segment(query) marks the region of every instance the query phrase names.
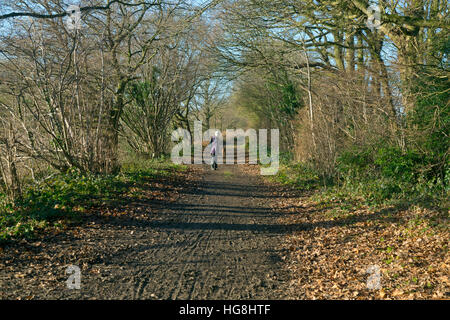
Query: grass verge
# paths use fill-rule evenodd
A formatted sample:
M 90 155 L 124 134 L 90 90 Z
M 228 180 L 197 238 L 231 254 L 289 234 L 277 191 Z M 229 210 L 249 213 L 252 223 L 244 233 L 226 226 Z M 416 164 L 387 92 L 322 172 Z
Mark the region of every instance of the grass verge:
M 25 238 L 32 238 L 41 232 L 50 228 L 61 228 L 69 223 L 78 221 L 81 215 L 89 209 L 98 206 L 114 202 L 119 195 L 128 191 L 130 187 L 137 186 L 149 180 L 173 175 L 181 170 L 186 170 L 185 166 L 175 165 L 167 161 L 149 160 L 125 162 L 120 173 L 116 175 L 103 175 L 81 174 L 75 170 L 62 174 L 56 174 L 51 178 L 29 186 L 21 199 L 13 203 L 0 195 L 0 244 L 16 239 Z

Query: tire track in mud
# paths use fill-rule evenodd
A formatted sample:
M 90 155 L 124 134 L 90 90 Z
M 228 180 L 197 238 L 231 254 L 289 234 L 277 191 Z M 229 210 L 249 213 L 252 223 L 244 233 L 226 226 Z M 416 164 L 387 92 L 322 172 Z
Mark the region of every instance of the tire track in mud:
M 287 299 L 288 274 L 280 259 L 272 259 L 286 253 L 280 251 L 286 230 L 285 226 L 277 222 L 280 215 L 272 210 L 269 205 L 273 199 L 270 191 L 257 176 L 252 176 L 243 172 L 238 165 L 221 165 L 217 171 L 210 171 L 206 166 L 200 171 L 196 183 L 188 182 L 180 191 L 181 196 L 177 201 L 154 208 L 150 200 L 147 210 L 148 219 L 141 220 L 133 215 L 108 222 L 99 220 L 96 229 L 86 228 L 84 237 L 51 244 L 41 254 L 49 257 L 42 260 L 42 272 L 56 274 L 56 280 L 46 282 L 43 288 L 36 279 L 18 279 L 13 273 L 26 273 L 32 266 L 15 262 L 13 271 L 5 275 L 0 271 L 1 286 L 7 284 L 7 292 L 2 292 L 3 298 L 23 298 L 31 294 L 34 299 L 257 299 Z M 55 267 L 55 254 L 64 255 L 65 250 L 86 246 L 88 242 L 91 248 L 86 265 L 82 270 L 82 290 L 69 290 L 65 288 L 66 275 L 62 266 Z
M 164 249 L 155 250 L 153 258 L 161 262 L 157 269 L 142 271 L 146 279 L 153 279 L 139 284 L 139 289 L 133 298 L 142 299 L 152 298 L 152 294 L 158 298 L 167 299 L 271 299 L 287 298 L 283 290 L 287 278 L 279 262 L 274 262 L 272 256 L 276 254 L 283 236 L 282 228 L 276 222 L 278 215 L 268 208 L 268 192 L 255 177 L 250 177 L 241 172 L 238 166 L 221 166 L 218 171 L 205 170 L 197 189 L 193 191 L 176 204 L 167 208 L 167 212 L 161 213 L 169 218 L 154 226 L 156 231 L 169 235 L 165 241 L 161 238 Z M 276 274 L 276 279 L 267 276 Z

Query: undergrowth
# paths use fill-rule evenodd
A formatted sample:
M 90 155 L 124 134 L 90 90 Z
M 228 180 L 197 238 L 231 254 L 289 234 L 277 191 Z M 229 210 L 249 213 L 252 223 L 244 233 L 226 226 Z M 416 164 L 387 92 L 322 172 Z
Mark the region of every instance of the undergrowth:
M 0 194 L 0 243 L 19 238 L 33 238 L 38 232 L 51 227 L 58 228 L 71 221 L 77 221 L 86 209 L 113 202 L 117 199 L 117 196 L 127 191 L 130 186 L 138 185 L 152 179 L 163 176 L 169 176 L 187 167 L 175 165 L 165 160 L 141 160 L 137 161 L 128 161 L 123 163 L 121 172 L 116 175 L 105 175 L 83 174 L 76 170 L 71 170 L 65 173 L 54 174 L 51 178 L 29 185 L 23 193 L 22 198 L 13 202 L 8 200 L 4 195 Z
M 345 153 L 338 159 L 336 175 L 332 177 L 326 177 L 322 176 L 308 164 L 303 163 L 283 162 L 279 171 L 272 179 L 282 184 L 289 185 L 301 190 L 315 191 L 311 198 L 317 205 L 329 208 L 327 212 L 331 216 L 347 215 L 363 206 L 374 209 L 390 206 L 400 210 L 411 207 L 422 207 L 448 213 L 449 178 L 450 174 L 448 167 L 443 177 L 434 175 L 420 166 L 424 160 L 412 152 L 402 154 L 396 149 L 378 149 L 373 155 L 368 152 L 350 153 Z

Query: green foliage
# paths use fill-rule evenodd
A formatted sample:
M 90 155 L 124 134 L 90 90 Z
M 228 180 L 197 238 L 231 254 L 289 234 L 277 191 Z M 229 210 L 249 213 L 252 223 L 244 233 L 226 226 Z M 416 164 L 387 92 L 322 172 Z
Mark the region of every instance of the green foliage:
M 78 203 L 82 203 L 87 200 L 108 198 L 113 194 L 121 191 L 125 189 L 125 181 L 119 176 L 107 176 L 87 175 L 81 174 L 75 170 L 64 174 L 58 175 L 51 179 L 35 186 L 27 191 L 24 196 L 24 200 L 19 205 L 33 212 L 53 207 L 56 205 L 65 206 L 72 206 Z
M 158 157 L 166 152 L 168 137 L 167 133 L 168 125 L 176 113 L 177 103 L 173 98 L 171 89 L 161 76 L 161 72 L 158 68 L 154 67 L 149 79 L 142 81 L 134 81 L 129 83 L 125 93 L 126 99 L 130 101 L 124 109 L 121 118 L 125 131 L 124 137 L 127 142 L 133 151 L 152 156 Z
M 419 165 L 423 164 L 423 160 L 419 154 L 411 150 L 402 153 L 401 148 L 393 147 L 370 146 L 356 150 L 343 152 L 337 159 L 337 168 L 339 173 L 345 178 L 350 177 L 351 179 L 362 178 L 364 179 L 369 177 L 394 178 L 404 181 L 414 182 Z
M 337 168 L 340 173 L 345 176 L 358 176 L 366 171 L 371 165 L 373 163 L 372 158 L 371 150 L 365 147 L 365 149 L 346 151 L 341 154 L 337 161 Z
M 276 79 L 272 80 L 268 80 L 267 86 L 271 92 L 277 96 L 279 96 L 279 100 L 276 105 L 272 106 L 274 112 L 283 114 L 290 118 L 294 117 L 297 114 L 298 110 L 302 105 L 301 95 L 299 91 L 294 84 L 285 71 L 283 71 L 281 75 Z
M 368 147 L 354 148 L 341 154 L 337 160 L 337 169 L 338 175 L 331 181 L 325 181 L 323 177 L 308 164 L 294 164 L 284 161 L 276 178 L 281 183 L 295 186 L 306 190 L 324 187 L 321 193 L 329 199 L 355 199 L 369 205 L 392 203 L 418 203 L 438 205 L 445 205 L 445 200 L 448 196 L 449 188 L 449 166 L 446 166 L 445 181 L 438 176 L 430 175 L 426 169 L 430 161 L 416 150 L 408 150 L 404 152 L 399 148 L 384 143 Z
M 404 151 L 397 147 L 390 146 L 386 144 L 379 144 L 377 145 L 368 147 L 353 151 L 348 151 L 341 154 L 337 161 L 337 167 L 342 183 L 340 188 L 352 194 L 364 197 L 370 203 L 380 203 L 387 200 L 424 201 L 435 201 L 439 202 L 446 196 L 448 185 L 440 176 L 430 175 L 427 169 L 431 162 L 422 154 L 412 149 Z
M 450 141 L 448 138 L 450 134 L 450 93 L 449 88 L 450 82 L 447 71 L 439 75 L 424 68 L 418 71 L 421 75 L 415 80 L 413 90 L 416 96 L 416 102 L 415 107 L 408 115 L 408 125 L 410 129 L 417 133 L 413 141 L 424 156 L 426 162 L 431 169 L 429 174 L 432 176 L 439 176 L 444 180 L 445 171 L 448 164 L 448 151 L 450 147 Z M 447 40 L 446 45 L 448 54 L 448 47 L 450 42 Z
M 119 195 L 127 191 L 131 185 L 139 184 L 159 176 L 169 176 L 186 167 L 175 165 L 161 158 L 160 160 L 142 160 L 138 162 L 127 162 L 123 165 L 122 172 L 117 175 L 104 175 L 82 174 L 76 170 L 71 170 L 64 174 L 58 174 L 49 179 L 29 187 L 24 193 L 22 200 L 15 203 L 8 201 L 5 196 L 0 196 L 0 242 L 23 237 L 33 237 L 37 231 L 49 227 L 60 226 L 62 222 L 68 222 L 78 219 L 80 213 L 89 208 L 116 201 Z
M 136 183 L 141 183 L 149 179 L 154 179 L 158 177 L 170 176 L 175 174 L 176 172 L 183 171 L 187 169 L 187 165 L 178 165 L 173 163 L 168 159 L 162 156 L 162 157 L 154 159 L 142 159 L 142 157 L 134 158 L 129 158 L 124 161 L 122 165 L 122 174 L 126 176 L 130 180 Z
M 276 181 L 286 185 L 291 185 L 297 188 L 305 190 L 310 190 L 318 187 L 322 181 L 316 171 L 310 166 L 304 163 L 291 163 L 289 164 L 282 164 L 278 172 L 274 177 Z
M 279 159 L 280 163 L 286 165 L 290 165 L 293 161 L 294 160 L 292 152 L 286 151 L 281 151 L 279 154 Z
M 415 182 L 415 178 L 417 175 L 417 169 L 422 163 L 421 157 L 415 151 L 409 150 L 403 153 L 400 148 L 390 147 L 385 147 L 377 150 L 374 157 L 374 162 L 380 171 L 382 178 L 395 178 L 399 180 L 411 182 Z

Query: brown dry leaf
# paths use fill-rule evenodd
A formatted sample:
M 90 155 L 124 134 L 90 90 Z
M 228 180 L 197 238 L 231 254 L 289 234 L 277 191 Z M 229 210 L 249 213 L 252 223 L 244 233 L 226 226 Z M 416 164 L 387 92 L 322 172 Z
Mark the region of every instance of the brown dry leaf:
M 396 289 L 392 292 L 392 296 L 396 297 L 397 296 L 403 295 L 404 293 L 404 291 L 397 289 Z
M 439 212 L 421 208 L 419 213 L 417 207 L 399 210 L 391 207 L 372 209 L 361 205 L 357 209 L 341 214 L 341 204 L 346 204 L 345 200 L 328 201 L 324 203 L 312 201 L 309 195 L 297 190 L 286 192 L 285 187 L 273 182 L 267 182 L 276 192 L 271 206 L 275 211 L 287 213 L 279 222 L 291 225 L 302 225 L 306 227 L 301 230 L 294 231 L 286 239 L 284 247 L 288 253 L 284 260 L 293 279 L 290 290 L 294 298 L 308 297 L 310 299 L 336 299 L 373 298 L 380 299 L 401 298 L 430 299 L 434 296 L 438 297 L 437 293 L 445 295 L 450 289 L 448 277 L 450 261 L 449 251 L 442 249 L 448 247 L 450 235 L 448 229 L 431 229 L 427 222 L 416 224 L 417 217 L 421 218 L 439 216 Z M 366 282 L 371 275 L 368 271 L 371 266 L 377 266 L 381 272 L 382 290 L 367 290 Z M 283 191 L 290 197 L 281 198 Z

